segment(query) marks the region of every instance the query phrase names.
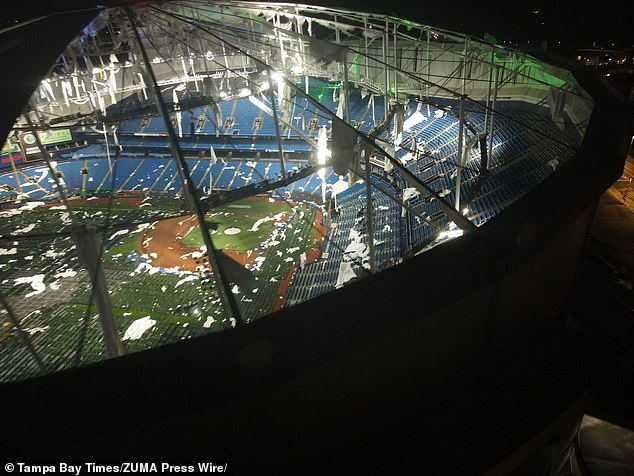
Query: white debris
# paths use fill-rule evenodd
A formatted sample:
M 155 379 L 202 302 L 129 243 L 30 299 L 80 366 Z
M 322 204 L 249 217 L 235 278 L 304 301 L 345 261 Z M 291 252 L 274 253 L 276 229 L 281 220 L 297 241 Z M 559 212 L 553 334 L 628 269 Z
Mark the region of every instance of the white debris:
M 356 277 L 356 273 L 354 271 L 350 262 L 345 261 L 340 263 L 339 268 L 337 279 L 335 286 L 337 289 L 342 287 L 346 283 L 352 279 Z
M 196 277 L 198 276 L 191 274 L 193 275 L 189 275 L 184 278 L 183 278 L 176 283 L 175 287 L 179 287 L 180 285 L 190 281 L 194 281 L 199 278 Z
M 18 209 L 22 211 L 32 210 L 38 207 L 47 205 L 42 201 L 34 201 L 32 202 L 27 202 L 27 203 Z
M 409 200 L 413 198 L 415 198 L 420 195 L 418 191 L 414 188 L 413 187 L 409 188 L 405 188 L 403 191 L 403 201 Z
M 129 233 L 129 230 L 127 229 L 123 229 L 125 230 L 120 230 L 111 235 L 108 240 L 113 240 L 119 236 L 125 235 Z
M 196 225 L 192 226 L 191 226 L 188 230 L 183 236 L 188 236 L 196 227 Z M 181 239 L 184 237 L 179 236 L 175 239 Z
M 42 333 L 49 329 L 50 326 L 46 326 L 44 327 L 36 327 L 28 329 L 25 329 L 25 331 L 29 333 L 30 336 L 34 335 L 34 334 L 39 332 Z
M 15 234 L 23 234 L 28 233 L 34 229 L 35 228 L 35 224 L 33 223 L 24 228 L 15 230 L 14 233 Z
M 354 260 L 358 258 L 361 259 L 368 255 L 368 251 L 366 245 L 358 241 L 352 241 L 347 247 L 344 252 L 344 255 L 347 255 L 350 260 Z
M 73 270 L 67 270 L 54 275 L 54 278 L 64 278 L 73 277 L 77 275 L 77 272 Z
M 553 159 L 548 162 L 547 161 L 547 165 L 551 167 L 553 170 L 554 171 L 556 170 L 559 164 L 559 162 L 556 158 L 554 159 Z
M 274 216 L 270 217 L 264 217 L 262 218 L 257 220 L 254 224 L 248 231 L 255 232 L 259 230 L 259 226 L 266 222 L 271 221 L 277 221 L 281 219 L 284 215 L 283 211 Z
M 252 270 L 254 271 L 259 270 L 266 258 L 261 256 L 259 256 L 255 258 L 254 263 Z
M 46 289 L 46 285 L 42 282 L 45 276 L 44 274 L 39 274 L 37 275 L 17 278 L 14 280 L 16 284 L 30 284 L 34 291 L 26 294 L 27 299 L 28 297 L 42 293 Z
M 288 253 L 293 253 L 297 251 L 299 251 L 300 248 L 298 247 L 292 247 L 287 250 Z
M 10 249 L 0 248 L 0 256 L 7 255 L 15 255 L 17 252 L 17 248 L 14 247 Z
M 137 229 L 132 232 L 134 233 L 138 233 L 151 226 L 153 227 L 157 222 L 155 222 L 151 224 L 147 223 L 143 223 L 138 225 Z
M 300 269 L 303 269 L 305 265 L 307 257 L 305 252 L 302 252 L 300 256 Z
M 400 159 L 403 164 L 407 164 L 407 163 L 415 158 L 415 156 L 410 152 L 408 152 L 404 154 Z
M 164 284 L 161 288 L 161 291 L 164 292 L 168 289 L 167 288 Z
M 141 262 L 137 267 L 132 275 L 135 273 L 138 274 L 142 272 L 142 271 L 146 271 L 151 275 L 159 272 L 161 270 L 157 267 L 155 267 L 145 262 Z
M 4 210 L 0 212 L 0 216 L 5 217 L 22 214 L 20 213 L 39 207 L 46 205 L 44 202 L 28 202 L 18 208 L 12 208 L 8 210 Z
M 204 328 L 209 328 L 215 321 L 215 320 L 212 315 L 208 316 L 204 324 L 203 325 Z
M 404 121 L 403 126 L 403 132 L 406 132 L 413 127 L 418 124 L 426 120 L 428 120 L 423 115 L 423 114 L 418 111 L 416 111 Z
M 334 194 L 337 195 L 341 193 L 347 189 L 349 187 L 347 181 L 343 179 L 340 177 L 338 181 L 334 184 L 331 187 Z
M 135 320 L 129 327 L 126 331 L 122 340 L 136 340 L 140 339 L 145 332 L 150 329 L 155 325 L 157 321 L 150 318 L 150 316 L 145 316 L 145 317 Z

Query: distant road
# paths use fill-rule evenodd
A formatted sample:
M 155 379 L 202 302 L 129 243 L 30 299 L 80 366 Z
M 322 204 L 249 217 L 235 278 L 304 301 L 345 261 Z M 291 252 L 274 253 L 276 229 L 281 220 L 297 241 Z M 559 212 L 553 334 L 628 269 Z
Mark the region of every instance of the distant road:
M 608 193 L 620 202 L 624 204 L 628 209 L 634 213 L 634 156 L 628 156 L 625 165 L 623 175 L 612 185 L 608 191 Z

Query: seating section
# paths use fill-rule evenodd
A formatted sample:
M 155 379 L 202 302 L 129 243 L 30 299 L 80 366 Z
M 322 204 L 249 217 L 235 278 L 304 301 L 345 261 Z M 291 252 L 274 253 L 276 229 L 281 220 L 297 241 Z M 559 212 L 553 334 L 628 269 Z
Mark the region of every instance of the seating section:
M 457 175 L 459 124 L 457 115 L 449 110 L 411 100 L 405 104 L 405 129 L 393 155 L 434 194 L 415 194 L 399 173 L 373 166 L 372 217 L 375 265 L 379 270 L 428 245 L 450 224 L 441 206 L 441 200 L 455 207 Z M 485 113 L 470 110 L 464 115 L 470 126 L 463 131 L 465 142 L 472 144 L 460 173 L 460 210 L 477 225 L 482 225 L 540 183 L 573 156 L 579 133 L 568 124 L 562 131 L 542 111 L 508 111 L 495 118 L 489 172 L 482 174 L 479 145 L 472 131 L 485 132 Z M 276 182 L 282 178 L 275 125 L 271 116 L 246 97 L 220 102 L 220 122 L 210 105 L 179 112 L 181 127 L 176 129 L 194 185 L 205 195 L 213 191 L 233 190 L 261 182 Z M 101 136 L 90 137 L 86 147 L 54 154 L 53 169 L 68 195 L 85 195 L 133 192 L 174 196 L 181 192 L 181 182 L 170 150 L 164 123 L 158 116 L 124 120 L 119 129 L 120 150 L 111 144 L 106 147 Z M 342 262 L 349 266 L 347 280 L 365 275 L 369 267 L 365 184 L 358 182 L 337 196 L 337 211 L 327 217 L 327 230 L 320 259 L 296 270 L 289 288 L 286 306 L 303 301 L 332 290 L 342 279 Z M 313 159 L 319 128 L 331 128 L 331 116 L 319 110 L 306 98 L 297 96 L 288 104 L 278 104 L 282 145 L 287 157 L 287 172 L 301 171 Z M 14 201 L 19 195 L 33 201 L 60 199 L 56 184 L 47 166 L 39 162 L 0 174 L 0 201 Z M 350 93 L 350 123 L 363 132 L 371 132 L 384 118 L 384 98 L 354 90 Z M 321 204 L 322 179 L 317 173 L 270 191 L 272 198 L 300 199 Z M 334 114 L 340 101 L 329 82 L 311 84 L 311 93 Z M 328 198 L 332 196 L 332 185 L 342 180 L 329 166 L 324 173 Z M 272 107 L 268 95 L 257 98 L 267 108 Z M 389 140 L 393 124 L 380 137 Z M 220 159 L 210 158 L 210 147 Z

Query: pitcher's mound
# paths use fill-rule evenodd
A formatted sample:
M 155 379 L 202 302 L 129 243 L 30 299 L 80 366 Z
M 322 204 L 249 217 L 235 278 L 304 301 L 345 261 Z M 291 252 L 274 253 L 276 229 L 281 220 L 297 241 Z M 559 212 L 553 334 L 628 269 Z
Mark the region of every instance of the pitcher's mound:
M 240 233 L 242 229 L 233 227 L 231 228 L 227 228 L 224 232 L 224 234 L 229 235 L 235 235 Z

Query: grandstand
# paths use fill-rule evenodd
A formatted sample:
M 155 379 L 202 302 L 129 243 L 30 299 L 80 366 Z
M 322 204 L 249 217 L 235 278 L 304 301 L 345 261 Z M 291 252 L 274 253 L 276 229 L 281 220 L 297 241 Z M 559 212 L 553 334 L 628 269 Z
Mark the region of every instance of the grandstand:
M 523 52 L 397 18 L 303 5 L 186 0 L 100 9 L 63 50 L 12 125 L 0 158 L 0 287 L 4 308 L 0 332 L 0 381 L 13 382 L 119 362 L 188 349 L 184 340 L 210 344 L 219 365 L 281 366 L 270 375 L 305 374 L 299 367 L 345 354 L 350 346 L 371 345 L 372 338 L 419 325 L 417 349 L 432 345 L 434 332 L 458 355 L 453 361 L 444 350 L 430 357 L 443 375 L 459 375 L 483 345 L 493 354 L 523 341 L 558 311 L 572 282 L 571 271 L 582 248 L 582 237 L 553 223 L 566 214 L 565 225 L 577 230 L 588 226 L 592 199 L 580 199 L 569 176 L 592 172 L 598 184 L 583 190 L 591 195 L 605 185 L 621 156 L 607 154 L 602 172 L 588 162 L 588 133 L 596 141 L 593 119 L 606 107 L 571 72 Z M 418 358 L 396 365 L 426 382 L 435 379 Z M 541 297 L 529 305 L 510 290 L 511 282 Z M 536 272 L 531 260 L 556 262 L 558 272 Z M 279 440 L 287 442 L 295 426 L 279 429 Z M 568 246 L 570 254 L 559 256 L 549 245 Z M 547 202 L 545 196 L 565 192 L 558 202 Z M 471 332 L 476 344 L 464 341 L 463 332 Z M 569 215 L 560 211 L 575 199 Z M 459 296 L 454 304 L 449 288 Z
M 262 236 L 248 249 L 261 260 L 251 264 L 269 304 L 255 307 L 251 293 L 237 293 L 242 320 L 248 321 L 284 307 L 308 300 L 405 259 L 434 245 L 443 231 L 450 234 L 450 222 L 439 203 L 460 203 L 456 189 L 459 117 L 449 108 L 416 97 L 405 102 L 402 135 L 406 137 L 393 157 L 426 187 L 437 195 L 424 197 L 395 170 L 376 157 L 370 163 L 373 234 L 373 271 L 370 266 L 367 220 L 367 192 L 361 176 L 340 176 L 329 166 L 279 187 L 282 176 L 281 164 L 272 151 L 277 141 L 269 116 L 248 138 L 237 132 L 242 124 L 252 124 L 258 117 L 258 110 L 246 97 L 218 102 L 223 124 L 233 117 L 232 130 L 216 133 L 213 120 L 206 121 L 192 134 L 185 134 L 178 140 L 190 177 L 202 202 L 232 191 L 263 192 L 273 202 L 280 203 L 280 213 L 301 216 L 288 222 L 289 233 L 302 230 L 298 240 L 284 241 L 269 249 L 267 242 L 278 242 L 275 232 Z M 140 261 L 151 264 L 153 259 L 141 250 L 142 233 L 129 234 L 129 223 L 147 224 L 157 216 L 163 219 L 188 213 L 184 204 L 165 208 L 170 198 L 182 201 L 183 189 L 176 160 L 172 159 L 166 126 L 155 116 L 142 125 L 135 119 L 120 121 L 116 142 L 107 136 L 84 132 L 82 145 L 52 152 L 50 161 L 61 184 L 62 194 L 48 168 L 41 160 L 29 161 L 6 170 L 0 177 L 8 215 L 39 202 L 19 221 L 32 223 L 43 234 L 58 226 L 62 213 L 69 232 L 72 227 L 68 213 L 85 213 L 82 219 L 89 224 L 96 214 L 107 215 L 110 239 L 105 242 L 104 266 L 114 273 Z M 491 139 L 491 159 L 485 172 L 478 146 L 464 150 L 468 157 L 460 168 L 461 214 L 476 226 L 482 226 L 541 182 L 573 156 L 574 148 L 561 145 L 576 140 L 573 127 L 561 130 L 547 119 L 546 111 L 530 113 L 533 124 L 545 123 L 535 132 L 521 128 L 512 118 L 525 112 L 513 110 L 497 120 Z M 315 164 L 315 148 L 300 135 L 315 139 L 321 127 L 329 127 L 324 117 L 311 132 L 306 124 L 317 114 L 304 97 L 292 104 L 302 111 L 293 115 L 297 131 L 290 130 L 283 138 L 283 146 L 294 159 L 285 161 L 286 174 L 297 174 Z M 385 118 L 377 116 L 376 109 L 382 110 L 384 105 L 369 92 L 363 100 L 359 89 L 352 89 L 349 96 L 352 123 L 365 133 L 379 129 Z M 72 296 L 63 306 L 51 297 L 51 312 L 27 318 L 32 322 L 27 329 L 46 329 L 62 320 L 59 309 L 70 306 L 86 308 L 87 297 Z M 199 316 L 189 333 L 164 333 L 161 342 L 198 335 L 207 321 Z M 9 273 L 6 291 L 8 296 L 24 296 L 30 293 Z M 484 130 L 485 116 L 471 110 L 465 114 L 472 130 Z M 315 240 L 315 233 L 325 248 L 314 248 L 315 260 L 300 262 L 299 255 L 312 252 L 303 245 Z M 123 297 L 116 315 L 122 328 L 128 327 L 129 303 Z M 294 266 L 289 277 L 289 266 L 279 266 L 274 257 L 290 249 L 297 251 L 287 258 Z M 304 80 L 319 85 L 319 91 L 335 90 L 337 84 L 310 77 Z M 78 339 L 67 327 L 60 327 L 58 339 L 68 339 L 69 346 Z M 5 221 L 3 235 L 15 237 L 14 220 Z M 12 352 L 5 353 L 5 366 L 16 376 Z M 156 305 L 132 307 L 137 313 L 157 313 Z M 263 211 L 240 229 L 245 233 L 260 218 L 268 216 Z M 170 288 L 180 281 L 175 276 L 154 289 Z M 284 296 L 279 295 L 276 283 L 288 277 Z M 314 222 L 315 209 L 324 212 L 326 223 Z M 202 108 L 194 108 L 185 116 L 206 117 Z M 211 215 L 232 215 L 231 203 L 220 212 L 215 209 Z M 55 359 L 60 369 L 73 364 L 72 359 Z M 388 142 L 393 131 L 385 130 L 376 137 Z M 61 207 L 61 194 L 69 200 L 70 212 Z M 333 115 L 337 113 L 337 102 L 325 103 Z M 276 266 L 259 269 L 259 264 L 273 260 Z M 476 137 L 465 127 L 466 143 Z M 40 299 L 58 290 L 49 286 Z M 117 283 L 118 297 L 128 286 Z M 55 282 L 55 277 L 45 277 L 42 285 Z M 192 296 L 179 309 L 190 309 Z M 552 158 L 552 148 L 561 152 L 556 160 Z M 156 340 L 147 339 L 146 346 L 156 345 Z M 176 265 L 158 267 L 160 273 Z M 115 206 L 106 200 L 119 197 Z M 128 249 L 122 249 L 121 242 L 128 241 Z M 69 313 L 68 322 L 77 320 Z M 328 206 L 336 201 L 336 210 Z M 81 132 L 71 128 L 72 135 Z

